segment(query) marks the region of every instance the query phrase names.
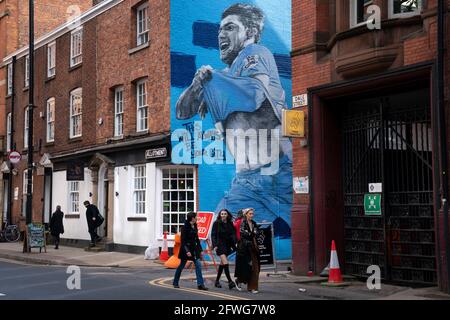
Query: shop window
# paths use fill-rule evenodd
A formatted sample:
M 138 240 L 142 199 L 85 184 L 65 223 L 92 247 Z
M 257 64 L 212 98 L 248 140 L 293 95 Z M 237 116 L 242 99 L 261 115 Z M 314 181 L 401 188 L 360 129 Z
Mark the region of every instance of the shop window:
M 134 190 L 133 194 L 134 200 L 134 213 L 138 215 L 146 213 L 146 165 L 140 165 L 138 166 L 134 166 Z
M 163 231 L 172 234 L 176 234 L 184 224 L 188 212 L 196 210 L 195 205 L 196 194 L 195 189 L 195 183 L 194 168 L 168 168 L 162 170 L 163 174 L 162 186 L 163 194 Z
M 79 181 L 69 181 L 69 204 L 68 206 L 70 214 L 79 214 L 80 210 L 79 209 L 79 202 L 80 204 L 79 197 Z

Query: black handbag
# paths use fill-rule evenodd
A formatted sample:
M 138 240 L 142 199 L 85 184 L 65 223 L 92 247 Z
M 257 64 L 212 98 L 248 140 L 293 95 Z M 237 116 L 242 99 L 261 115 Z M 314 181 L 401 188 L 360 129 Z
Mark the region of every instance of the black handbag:
M 104 218 L 102 215 L 98 214 L 96 220 L 97 223 L 96 224 L 97 227 L 101 226 L 103 223 L 105 219 Z

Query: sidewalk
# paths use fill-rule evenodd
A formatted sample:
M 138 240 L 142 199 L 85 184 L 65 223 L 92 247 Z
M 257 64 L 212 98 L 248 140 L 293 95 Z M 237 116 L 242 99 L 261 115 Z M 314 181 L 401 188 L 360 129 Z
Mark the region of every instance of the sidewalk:
M 23 243 L 14 242 L 16 243 L 0 243 L 0 258 L 9 259 L 29 263 L 51 265 L 71 265 L 95 267 L 154 267 L 156 266 L 161 267 L 161 265 L 151 260 L 145 260 L 143 255 L 115 252 L 87 252 L 82 248 L 78 248 L 65 246 L 61 246 L 56 251 L 53 246 L 47 246 L 47 254 L 43 250 L 40 254 L 38 249 L 32 249 L 31 253 L 22 253 Z
M 277 290 L 294 290 L 299 297 L 307 298 L 336 299 L 342 300 L 353 299 L 410 300 L 450 300 L 450 296 L 439 291 L 437 287 L 421 288 L 412 288 L 405 286 L 398 286 L 386 284 L 382 284 L 382 290 L 368 290 L 365 281 L 358 281 L 351 277 L 344 276 L 345 281 L 349 283 L 349 287 L 339 288 L 322 287 L 321 283 L 328 279 L 317 276 L 296 276 L 287 271 L 288 264 L 280 263 L 276 273 L 272 270 L 261 270 L 260 283 L 269 283 Z M 23 243 L 0 243 L 0 258 L 19 261 L 32 264 L 55 265 L 74 265 L 88 267 L 111 267 L 134 268 L 144 268 L 155 267 L 159 269 L 165 269 L 162 262 L 158 260 L 145 260 L 144 255 L 115 252 L 88 252 L 81 248 L 62 246 L 57 251 L 51 246 L 47 247 L 47 252 L 39 253 L 39 249 L 32 249 L 31 253 L 22 253 Z M 215 278 L 215 267 L 210 265 L 204 271 L 205 278 Z M 304 288 L 305 292 L 299 292 L 298 288 Z

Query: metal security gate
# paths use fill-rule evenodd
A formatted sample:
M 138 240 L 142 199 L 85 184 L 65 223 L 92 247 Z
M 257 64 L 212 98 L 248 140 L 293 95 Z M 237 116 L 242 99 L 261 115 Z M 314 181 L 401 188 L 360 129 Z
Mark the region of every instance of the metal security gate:
M 414 93 L 355 101 L 346 104 L 342 119 L 344 204 L 345 272 L 353 275 L 367 277 L 367 266 L 372 265 L 380 266 L 383 279 L 390 281 L 420 284 L 436 284 L 436 269 L 433 203 L 432 160 L 432 134 L 429 108 L 427 102 L 414 101 Z M 364 194 L 369 193 L 368 183 L 382 183 L 381 204 L 382 214 L 378 216 L 366 215 L 364 209 Z

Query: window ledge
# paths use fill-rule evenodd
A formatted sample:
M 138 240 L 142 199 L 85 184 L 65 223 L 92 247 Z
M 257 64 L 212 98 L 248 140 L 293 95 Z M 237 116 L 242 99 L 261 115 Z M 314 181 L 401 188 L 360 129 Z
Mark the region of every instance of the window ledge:
M 146 135 L 150 132 L 149 131 L 147 128 L 146 130 L 132 133 L 131 133 L 127 136 L 131 137 L 137 137 Z
M 50 77 L 47 77 L 45 81 L 46 83 L 52 81 L 50 80 L 54 80 L 56 77 L 56 75 L 54 75 Z
M 43 145 L 46 147 L 50 147 L 55 146 L 55 142 L 53 141 L 49 142 L 47 142 Z
M 80 142 L 82 141 L 82 137 L 80 136 L 81 137 L 77 137 L 69 138 L 68 143 L 73 143 Z
M 12 96 L 12 94 L 7 94 L 5 97 L 5 99 L 11 98 Z
M 29 90 L 29 87 L 24 87 L 23 90 L 24 92 Z
M 149 47 L 149 42 L 145 43 L 141 45 L 134 48 L 128 50 L 129 55 L 131 55 L 137 52 Z
M 67 71 L 71 72 L 81 67 L 82 66 L 82 62 L 79 63 L 70 67 L 69 66 L 69 70 Z
M 133 221 L 146 222 L 147 220 L 147 218 L 145 217 L 127 217 L 127 221 Z
M 65 213 L 64 218 L 69 219 L 78 219 L 80 218 L 80 214 L 66 214 Z

